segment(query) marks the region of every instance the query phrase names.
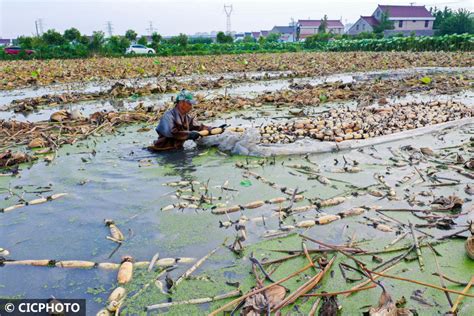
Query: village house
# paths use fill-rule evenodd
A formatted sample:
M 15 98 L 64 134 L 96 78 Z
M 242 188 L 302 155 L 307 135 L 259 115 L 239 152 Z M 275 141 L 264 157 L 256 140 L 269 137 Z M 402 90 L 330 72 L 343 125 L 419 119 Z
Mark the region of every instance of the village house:
M 310 36 L 318 33 L 322 20 L 298 20 L 297 25 L 299 32 L 299 40 L 302 40 Z M 327 20 L 327 25 L 326 32 L 336 34 L 344 34 L 344 27 L 343 23 L 339 20 Z
M 12 40 L 10 39 L 6 39 L 0 38 L 0 46 L 8 46 L 12 44 Z
M 435 19 L 427 9 L 425 6 L 403 5 L 379 5 L 371 16 L 361 16 L 359 20 L 348 30 L 347 34 L 354 35 L 364 32 L 373 32 L 374 27 L 378 25 L 384 13 L 388 16 L 388 20 L 393 23 L 394 29 L 392 30 L 385 30 L 384 35 L 388 36 L 401 33 L 406 36 L 413 34 L 420 36 L 429 36 L 433 35 L 433 24 Z
M 296 27 L 292 26 L 274 26 L 269 32 L 269 34 L 274 33 L 279 33 L 280 37 L 279 41 L 282 42 L 294 42 L 296 39 Z

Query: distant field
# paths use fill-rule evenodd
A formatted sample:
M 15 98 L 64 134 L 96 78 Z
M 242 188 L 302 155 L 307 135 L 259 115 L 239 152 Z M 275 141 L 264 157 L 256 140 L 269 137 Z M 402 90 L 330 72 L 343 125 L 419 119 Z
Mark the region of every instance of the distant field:
M 100 58 L 57 60 L 34 60 L 0 61 L 0 90 L 6 90 L 31 86 L 41 86 L 58 83 L 84 82 L 132 78 L 178 76 L 197 74 L 215 74 L 233 72 L 271 71 L 292 71 L 296 77 L 320 75 L 345 72 L 380 70 L 386 69 L 420 67 L 453 67 L 472 66 L 474 62 L 474 55 L 469 52 L 422 52 L 418 53 L 410 52 L 299 52 L 297 53 L 241 54 L 209 56 L 146 57 L 126 58 Z

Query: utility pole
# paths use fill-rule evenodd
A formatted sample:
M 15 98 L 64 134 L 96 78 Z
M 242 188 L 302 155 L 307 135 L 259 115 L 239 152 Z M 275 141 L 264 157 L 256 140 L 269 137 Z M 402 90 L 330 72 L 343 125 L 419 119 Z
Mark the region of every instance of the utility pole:
M 36 21 L 38 22 L 39 33 L 41 36 L 44 32 L 43 27 L 44 27 L 43 20 L 44 19 L 40 18 Z
M 38 21 L 36 19 L 35 21 L 35 26 L 36 32 L 36 36 L 39 37 L 38 25 Z
M 150 36 L 154 34 L 153 33 L 155 29 L 153 26 L 153 25 L 152 21 L 149 21 L 149 27 L 147 28 L 147 32 L 148 31 Z
M 292 26 L 293 30 L 293 42 L 296 42 L 297 40 L 297 26 L 295 22 L 293 16 L 291 19 L 290 26 Z
M 230 35 L 231 31 L 231 14 L 233 10 L 233 8 L 232 4 L 230 5 L 225 5 L 224 3 L 224 10 L 227 17 L 226 22 L 226 31 L 227 35 Z
M 113 35 L 113 26 L 111 21 L 107 21 L 106 24 L 106 29 L 109 36 L 110 37 L 114 36 Z

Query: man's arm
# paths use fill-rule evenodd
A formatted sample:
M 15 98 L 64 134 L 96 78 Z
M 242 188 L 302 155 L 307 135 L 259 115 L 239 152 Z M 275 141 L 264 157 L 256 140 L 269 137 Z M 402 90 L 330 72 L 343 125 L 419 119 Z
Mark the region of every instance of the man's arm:
M 190 123 L 190 131 L 195 131 L 210 130 L 211 128 L 211 127 L 204 125 L 198 122 L 195 118 L 191 118 Z

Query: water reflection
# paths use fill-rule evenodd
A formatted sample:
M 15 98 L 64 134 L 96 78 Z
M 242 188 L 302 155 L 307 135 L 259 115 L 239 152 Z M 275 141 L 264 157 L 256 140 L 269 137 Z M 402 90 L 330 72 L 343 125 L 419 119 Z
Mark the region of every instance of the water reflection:
M 196 167 L 193 163 L 193 158 L 197 156 L 200 152 L 200 151 L 195 144 L 191 144 L 185 143 L 185 149 L 162 152 L 151 153 L 149 157 L 152 159 L 156 159 L 156 163 L 160 166 L 167 171 L 163 174 L 166 176 L 175 176 L 179 177 L 183 180 L 196 180 L 195 177 Z

